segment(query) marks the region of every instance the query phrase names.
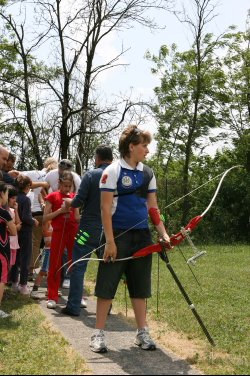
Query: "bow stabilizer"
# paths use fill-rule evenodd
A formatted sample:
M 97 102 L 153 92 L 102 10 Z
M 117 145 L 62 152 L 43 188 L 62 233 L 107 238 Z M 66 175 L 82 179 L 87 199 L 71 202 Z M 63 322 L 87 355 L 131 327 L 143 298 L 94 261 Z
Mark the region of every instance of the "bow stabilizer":
M 184 227 L 185 231 L 181 230 L 176 234 L 171 236 L 170 238 L 170 242 L 172 246 L 175 246 L 181 243 L 186 237 L 186 236 L 185 232 L 189 232 L 188 233 L 192 232 L 202 219 L 203 217 L 200 215 L 198 215 L 190 220 L 188 224 Z

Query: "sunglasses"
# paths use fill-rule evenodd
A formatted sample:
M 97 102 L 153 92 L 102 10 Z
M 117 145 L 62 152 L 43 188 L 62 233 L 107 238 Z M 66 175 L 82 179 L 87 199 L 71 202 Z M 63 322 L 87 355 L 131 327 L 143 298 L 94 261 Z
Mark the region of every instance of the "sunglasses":
M 135 128 L 131 133 L 127 141 L 129 145 L 131 143 L 134 137 L 139 136 L 142 132 L 139 128 Z
M 62 162 L 58 165 L 61 167 L 72 168 L 72 164 L 70 164 L 65 162 Z

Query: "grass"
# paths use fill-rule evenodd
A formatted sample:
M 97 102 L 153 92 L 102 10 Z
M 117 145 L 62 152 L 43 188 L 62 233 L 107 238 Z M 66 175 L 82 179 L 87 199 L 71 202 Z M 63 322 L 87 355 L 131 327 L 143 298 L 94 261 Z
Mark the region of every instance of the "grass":
M 148 300 L 148 311 L 149 323 L 153 330 L 153 334 L 160 343 L 184 358 L 206 374 L 224 374 L 245 375 L 250 373 L 250 310 L 249 295 L 250 271 L 249 267 L 250 261 L 250 252 L 249 245 L 241 245 L 219 246 L 206 246 L 200 247 L 208 253 L 198 261 L 192 269 L 201 284 L 201 288 L 195 281 L 179 251 L 175 250 L 169 254 L 170 261 L 183 286 L 197 310 L 209 332 L 216 343 L 216 347 L 212 347 L 209 343 L 168 270 L 165 263 L 155 254 L 153 258 L 152 298 Z M 116 312 L 122 314 L 126 311 L 126 307 L 124 295 L 124 285 L 121 281 L 113 306 Z M 97 267 L 97 263 L 91 262 L 88 267 L 86 280 L 89 279 L 89 287 L 92 295 Z M 182 248 L 186 258 L 192 257 L 192 251 L 186 248 Z M 128 300 L 127 312 L 129 317 L 131 316 L 131 306 Z M 159 269 L 159 284 L 157 283 Z
M 148 300 L 148 320 L 151 331 L 157 342 L 170 351 L 183 358 L 206 374 L 241 375 L 250 374 L 250 305 L 249 301 L 250 263 L 250 250 L 249 245 L 236 245 L 232 246 L 204 246 L 200 249 L 207 251 L 206 255 L 197 261 L 196 266 L 192 267 L 202 287 L 198 286 L 178 250 L 169 253 L 169 258 L 173 268 L 216 344 L 213 348 L 209 343 L 174 281 L 164 262 L 155 254 L 153 258 L 152 298 Z M 0 374 L 53 375 L 63 375 L 90 374 L 84 360 L 73 350 L 69 344 L 44 316 L 38 304 L 32 300 L 7 290 L 3 304 L 3 309 L 12 313 L 12 318 L 0 320 Z M 132 320 L 132 310 L 128 299 L 127 305 L 124 297 L 125 285 L 121 281 L 113 306 L 113 312 L 118 313 L 126 319 Z M 89 294 L 93 294 L 98 262 L 90 262 L 87 271 L 86 279 L 88 284 Z M 186 258 L 192 256 L 191 251 L 186 248 L 182 248 Z
M 10 290 L 6 290 L 2 305 L 3 309 L 12 314 L 11 318 L 0 320 L 0 375 L 65 375 L 90 374 L 88 369 L 83 359 L 73 350 L 69 344 L 44 316 L 38 304 L 31 299 L 17 294 Z

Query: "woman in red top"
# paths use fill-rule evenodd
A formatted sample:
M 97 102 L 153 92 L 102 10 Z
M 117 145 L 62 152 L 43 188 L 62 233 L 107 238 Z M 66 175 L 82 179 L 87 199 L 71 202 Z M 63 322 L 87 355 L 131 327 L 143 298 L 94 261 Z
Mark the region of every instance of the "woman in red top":
M 64 198 L 72 198 L 76 195 L 71 190 L 73 183 L 73 176 L 71 172 L 65 171 L 59 179 L 59 190 L 51 193 L 45 197 L 45 202 L 46 202 L 44 211 L 43 222 L 51 221 L 51 224 L 53 229 L 51 243 L 50 260 L 47 283 L 48 285 L 48 298 L 47 307 L 55 309 L 58 301 L 58 291 L 61 280 L 61 274 L 59 271 L 62 265 L 62 258 L 65 247 L 67 248 L 68 254 L 68 261 L 72 260 L 72 251 L 75 238 L 77 233 L 79 220 L 80 220 L 79 210 L 74 208 L 67 209 L 64 204 Z

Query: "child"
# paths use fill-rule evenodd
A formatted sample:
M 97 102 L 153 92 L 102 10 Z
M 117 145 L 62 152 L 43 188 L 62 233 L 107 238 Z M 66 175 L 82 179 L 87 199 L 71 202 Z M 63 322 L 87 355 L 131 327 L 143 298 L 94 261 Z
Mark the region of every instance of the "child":
M 8 279 L 9 264 L 10 258 L 10 250 L 9 235 L 15 236 L 17 233 L 16 227 L 12 219 L 10 214 L 7 210 L 2 207 L 7 204 L 8 200 L 8 190 L 7 186 L 4 182 L 0 182 L 0 306 L 4 291 L 4 286 Z M 5 313 L 4 311 L 0 310 L 0 319 L 9 317 L 9 314 Z
M 21 174 L 17 177 L 16 181 L 19 191 L 17 198 L 18 208 L 18 212 L 22 225 L 18 235 L 18 240 L 20 248 L 17 252 L 16 261 L 12 268 L 10 277 L 13 282 L 17 287 L 18 281 L 19 269 L 20 267 L 20 283 L 18 287 L 18 291 L 23 295 L 28 295 L 30 294 L 29 290 L 27 286 L 29 270 L 30 261 L 32 253 L 32 230 L 34 225 L 36 226 L 40 225 L 38 221 L 32 217 L 31 206 L 30 200 L 27 195 L 31 188 L 32 182 L 30 178 Z
M 10 213 L 14 223 L 16 226 L 17 231 L 20 231 L 21 227 L 21 221 L 19 217 L 18 210 L 17 195 L 18 193 L 15 187 L 11 186 L 9 186 L 8 191 L 8 210 Z M 10 268 L 15 264 L 17 251 L 20 247 L 19 246 L 18 239 L 18 235 L 14 235 L 16 236 L 10 236 Z
M 51 193 L 45 198 L 46 202 L 44 212 L 43 222 L 45 223 L 51 220 L 53 230 L 52 234 L 49 270 L 47 284 L 48 282 L 48 298 L 47 307 L 51 309 L 55 309 L 58 301 L 58 291 L 60 284 L 61 277 L 60 268 L 62 265 L 62 258 L 65 247 L 68 251 L 68 260 L 72 260 L 72 251 L 75 238 L 77 233 L 80 217 L 78 209 L 67 209 L 64 203 L 64 198 L 72 198 L 76 195 L 71 190 L 73 183 L 73 176 L 71 172 L 65 170 L 59 178 L 59 190 Z

